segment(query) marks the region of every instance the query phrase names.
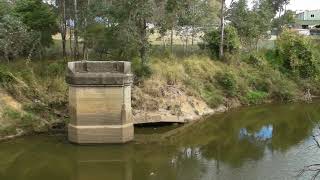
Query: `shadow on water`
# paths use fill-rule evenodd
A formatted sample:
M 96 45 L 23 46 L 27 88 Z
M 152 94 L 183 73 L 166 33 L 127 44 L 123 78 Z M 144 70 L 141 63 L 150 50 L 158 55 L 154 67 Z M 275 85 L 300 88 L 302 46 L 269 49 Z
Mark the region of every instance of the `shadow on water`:
M 320 104 L 316 102 L 312 104 L 299 104 L 271 105 L 238 109 L 227 113 L 213 116 L 204 121 L 194 124 L 183 131 L 161 143 L 153 144 L 139 144 L 131 143 L 124 145 L 78 146 L 68 143 L 65 137 L 26 137 L 0 144 L 0 179 L 9 180 L 108 180 L 160 180 L 217 179 L 291 179 L 299 168 L 314 161 L 320 161 L 318 150 L 306 151 L 305 147 L 313 144 L 310 137 L 314 128 L 320 119 Z M 145 130 L 148 135 L 150 130 Z

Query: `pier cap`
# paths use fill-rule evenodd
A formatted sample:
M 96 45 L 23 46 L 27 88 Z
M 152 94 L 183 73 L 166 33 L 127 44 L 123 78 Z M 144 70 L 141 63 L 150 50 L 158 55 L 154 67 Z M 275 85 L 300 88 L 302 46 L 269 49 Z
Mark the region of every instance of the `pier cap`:
M 133 80 L 133 76 L 131 72 L 131 63 L 124 61 L 76 61 L 74 62 L 69 62 L 67 69 L 66 82 L 71 85 L 96 85 L 115 86 L 119 85 L 120 86 L 132 84 Z

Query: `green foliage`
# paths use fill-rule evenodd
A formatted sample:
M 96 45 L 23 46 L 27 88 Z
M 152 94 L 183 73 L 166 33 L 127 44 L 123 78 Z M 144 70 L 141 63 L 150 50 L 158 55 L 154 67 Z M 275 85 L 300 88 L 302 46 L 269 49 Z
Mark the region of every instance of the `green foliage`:
M 264 38 L 268 35 L 267 33 L 271 28 L 271 21 L 275 15 L 272 6 L 269 1 L 264 0 L 260 1 L 255 1 L 253 8 L 248 8 L 248 0 L 240 0 L 238 1 L 234 1 L 231 5 L 231 7 L 228 13 L 227 19 L 231 22 L 231 25 L 235 27 L 237 30 L 242 43 L 246 48 L 257 48 L 258 42 L 260 39 Z
M 5 108 L 3 113 L 3 117 L 8 118 L 14 120 L 21 119 L 21 113 L 11 108 L 7 108 L 9 107 Z
M 16 80 L 12 74 L 5 68 L 1 67 L 0 70 L 0 85 L 11 84 L 13 84 L 17 81 Z
M 21 0 L 17 1 L 14 8 L 14 12 L 15 16 L 19 17 L 24 24 L 31 30 L 39 33 L 38 37 L 39 37 L 41 45 L 45 47 L 49 47 L 53 42 L 52 35 L 56 34 L 58 31 L 57 16 L 54 11 L 54 7 L 46 3 L 45 3 L 41 0 Z
M 219 55 L 219 48 L 221 36 L 221 31 L 217 29 L 214 30 L 206 33 L 203 38 L 204 43 L 202 44 L 200 44 L 200 48 L 204 49 L 208 49 L 212 58 L 217 58 Z M 231 26 L 227 26 L 225 29 L 224 42 L 224 49 L 226 53 L 234 54 L 238 52 L 240 47 L 240 43 L 239 38 L 237 32 L 235 28 Z
M 64 63 L 54 62 L 56 63 L 52 63 L 47 66 L 47 67 L 48 72 L 46 72 L 52 76 L 63 76 L 65 72 L 66 66 L 66 64 Z
M 262 56 L 259 54 L 255 53 L 251 53 L 247 59 L 245 59 L 246 62 L 251 65 L 257 68 L 264 67 L 262 66 L 266 65 L 266 61 L 263 56 Z
M 203 98 L 208 105 L 212 108 L 215 108 L 220 105 L 223 104 L 223 94 L 217 89 L 212 85 L 208 84 L 210 85 L 205 86 L 201 93 Z
M 228 96 L 232 97 L 236 95 L 237 88 L 237 84 L 235 76 L 230 72 L 218 72 L 215 77 L 219 85 L 224 89 Z
M 268 95 L 268 93 L 261 91 L 251 91 L 247 92 L 247 93 L 245 97 L 245 99 L 248 103 L 249 104 L 253 105 L 257 104 L 261 104 L 262 103 L 267 99 Z
M 0 55 L 1 55 L 8 61 L 21 55 L 31 47 L 27 47 L 32 40 L 30 32 L 28 32 L 28 28 L 20 21 L 20 19 L 14 16 L 8 14 L 3 16 L 0 19 Z
M 298 77 L 305 78 L 311 78 L 315 76 L 317 72 L 317 63 L 314 58 L 312 51 L 312 47 L 309 39 L 292 31 L 286 30 L 281 35 L 277 41 L 277 45 L 276 49 L 280 58 L 282 61 L 282 67 L 288 72 Z
M 10 3 L 4 0 L 1 0 L 0 3 L 0 22 L 3 16 L 4 18 L 4 16 L 9 14 L 11 10 L 12 7 L 11 7 Z
M 30 113 L 23 113 L 11 108 L 8 107 L 4 109 L 2 117 L 3 118 L 6 120 L 11 121 L 11 126 L 13 126 L 16 128 L 17 128 L 29 131 L 35 130 L 36 127 L 39 126 L 40 120 L 32 114 Z
M 287 79 L 284 75 L 280 74 L 276 74 L 271 77 L 270 94 L 271 98 L 276 100 L 279 101 L 285 102 L 292 101 L 299 96 L 299 92 L 300 90 L 296 83 L 291 80 Z
M 272 23 L 272 27 L 277 28 L 279 28 L 281 31 L 283 27 L 289 27 L 293 25 L 294 25 L 295 21 L 295 12 L 290 10 L 286 10 L 284 14 L 277 18 L 273 19 Z
M 140 79 L 147 78 L 151 76 L 152 72 L 150 66 L 147 64 L 142 64 L 140 59 L 135 58 L 132 62 L 132 68 L 133 72 L 139 80 Z
M 103 24 L 95 23 L 89 26 L 86 31 L 86 35 L 85 35 L 87 42 L 87 46 L 93 50 L 93 52 L 99 56 L 95 59 L 105 60 L 103 59 L 114 60 L 121 60 L 130 61 L 137 56 L 138 52 L 138 45 L 136 41 L 134 36 L 130 36 L 129 34 L 123 34 L 125 33 L 120 34 L 122 30 L 121 27 L 114 25 L 109 26 L 111 27 L 107 27 Z

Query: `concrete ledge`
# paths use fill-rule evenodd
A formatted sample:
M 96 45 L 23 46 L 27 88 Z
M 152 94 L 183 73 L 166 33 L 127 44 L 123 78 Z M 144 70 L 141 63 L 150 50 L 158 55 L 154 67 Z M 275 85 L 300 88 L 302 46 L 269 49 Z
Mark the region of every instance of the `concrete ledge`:
M 72 74 L 68 74 L 66 77 L 66 81 L 68 84 L 75 85 L 108 85 L 115 86 L 120 85 L 120 86 L 133 84 L 132 83 L 133 81 L 133 76 L 130 74 L 116 74 L 98 73 L 76 73 Z
M 69 70 L 74 73 L 75 72 L 84 73 L 88 72 L 97 73 L 116 73 L 127 74 L 131 74 L 131 64 L 130 62 L 122 61 L 77 61 L 73 62 L 69 62 L 68 65 L 68 70 Z
M 96 126 L 75 126 L 71 124 L 69 124 L 68 129 L 68 133 L 69 141 L 80 144 L 91 144 L 112 143 L 125 143 L 130 141 L 133 140 L 134 134 L 134 127 L 132 123 L 128 123 L 130 124 L 120 125 Z
M 78 61 L 76 62 L 69 62 L 67 72 L 66 78 L 66 82 L 71 85 L 110 85 L 115 86 L 120 85 L 128 85 L 132 84 L 133 80 L 133 76 L 131 73 L 131 67 L 129 62 L 119 61 L 114 62 L 106 61 Z

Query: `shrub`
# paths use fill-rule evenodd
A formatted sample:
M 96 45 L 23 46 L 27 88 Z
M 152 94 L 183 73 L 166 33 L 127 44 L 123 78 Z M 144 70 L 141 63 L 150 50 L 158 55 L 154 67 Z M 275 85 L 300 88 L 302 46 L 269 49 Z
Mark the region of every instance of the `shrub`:
M 246 102 L 249 104 L 260 104 L 264 102 L 268 96 L 268 93 L 261 91 L 251 91 L 247 92 L 247 93 L 245 97 Z
M 227 95 L 232 97 L 236 95 L 237 87 L 237 83 L 235 77 L 232 73 L 228 72 L 218 72 L 215 77 L 219 85 L 226 91 Z
M 254 54 L 250 54 L 248 58 L 244 60 L 247 62 L 247 63 L 255 67 L 259 67 L 257 68 L 264 66 L 266 63 L 266 61 L 263 56 L 259 55 L 260 54 L 252 53 Z
M 7 84 L 14 83 L 16 82 L 16 80 L 12 74 L 6 69 L 4 68 L 0 68 L 0 84 L 3 86 Z
M 202 37 L 204 43 L 199 45 L 201 49 L 205 49 L 209 50 L 210 54 L 212 58 L 217 58 L 219 55 L 219 50 L 221 37 L 221 33 L 219 29 L 213 29 L 215 30 L 206 33 L 203 38 Z M 232 54 L 237 53 L 240 47 L 240 41 L 237 32 L 235 28 L 231 26 L 227 26 L 225 29 L 224 44 L 224 52 Z
M 223 103 L 223 97 L 222 93 L 215 88 L 211 85 L 207 85 L 202 91 L 201 95 L 202 97 L 205 101 L 211 108 L 215 108 L 219 105 Z
M 290 73 L 302 78 L 310 78 L 315 76 L 317 67 L 316 68 L 316 63 L 314 59 L 312 51 L 311 42 L 308 38 L 291 31 L 286 30 L 282 33 L 277 41 L 277 47 L 276 47 L 278 54 L 282 60 L 282 65 L 285 70 Z
M 151 76 L 152 72 L 150 66 L 146 64 L 142 64 L 141 62 L 142 61 L 138 59 L 134 59 L 132 62 L 132 68 L 133 72 L 137 78 L 147 78 Z
M 272 99 L 275 99 L 280 101 L 285 102 L 291 101 L 297 96 L 299 88 L 297 86 L 294 82 L 281 76 L 279 76 L 274 75 L 271 79 L 272 83 L 270 89 L 270 94 L 272 97 Z
M 54 76 L 63 75 L 65 71 L 66 67 L 67 66 L 63 63 L 58 63 L 57 62 L 49 64 L 48 69 L 48 73 L 50 76 Z
M 270 84 L 269 79 L 264 79 L 258 78 L 256 79 L 251 82 L 250 83 L 251 86 L 255 89 L 259 91 L 265 92 L 269 92 L 270 88 Z

